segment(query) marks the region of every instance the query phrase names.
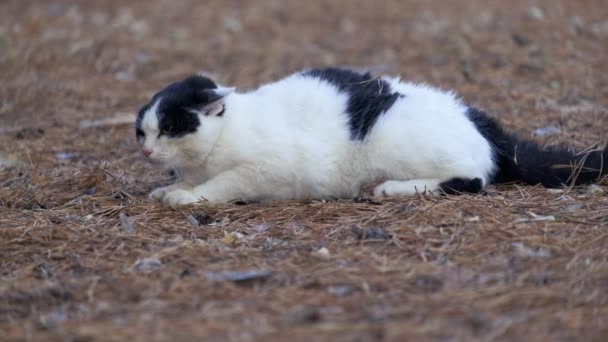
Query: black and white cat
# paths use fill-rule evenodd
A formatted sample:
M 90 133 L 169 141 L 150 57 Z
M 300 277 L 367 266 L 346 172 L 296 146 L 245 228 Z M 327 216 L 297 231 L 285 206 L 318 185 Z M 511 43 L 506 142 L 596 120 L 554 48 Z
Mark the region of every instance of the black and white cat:
M 151 196 L 172 207 L 201 201 L 226 202 L 235 199 L 255 200 L 352 198 L 358 195 L 363 184 L 382 181 L 373 191 L 376 196 L 411 196 L 423 191 L 433 194 L 477 193 L 490 183 L 517 181 L 553 187 L 572 182 L 576 184 L 594 182 L 608 170 L 608 149 L 579 154 L 560 147 L 542 149 L 534 143 L 522 140 L 504 131 L 498 123 L 482 112 L 467 106 L 453 94 L 429 86 L 402 82 L 399 78 L 377 77 L 339 68 L 327 68 L 302 71 L 249 92 L 240 93 L 218 85 L 207 77 L 196 75 L 170 85 L 159 92 L 139 112 L 136 122 L 136 136 L 144 154 L 153 162 L 178 172 L 180 179 L 176 184 L 154 190 Z

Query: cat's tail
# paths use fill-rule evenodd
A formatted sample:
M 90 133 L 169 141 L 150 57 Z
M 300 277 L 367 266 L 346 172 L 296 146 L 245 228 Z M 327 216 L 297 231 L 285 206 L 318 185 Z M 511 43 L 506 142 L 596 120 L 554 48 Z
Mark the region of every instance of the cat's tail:
M 494 178 L 494 183 L 501 183 L 519 181 L 532 185 L 541 184 L 546 187 L 553 188 L 568 185 L 586 184 L 596 182 L 604 175 L 608 173 L 608 146 L 603 150 L 593 150 L 577 152 L 562 146 L 557 146 L 542 148 L 536 143 L 524 140 L 504 130 L 497 121 L 491 118 L 484 113 L 474 108 L 469 108 L 466 115 L 476 126 L 482 135 L 493 145 L 495 162 L 498 166 Z

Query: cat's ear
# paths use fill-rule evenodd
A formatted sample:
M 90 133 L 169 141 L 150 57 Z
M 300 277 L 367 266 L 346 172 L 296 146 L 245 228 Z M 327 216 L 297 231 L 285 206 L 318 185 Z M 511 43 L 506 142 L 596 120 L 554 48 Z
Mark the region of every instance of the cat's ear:
M 197 111 L 206 116 L 220 116 L 224 113 L 225 97 L 234 92 L 235 88 L 225 87 L 218 87 L 218 88 L 202 90 L 201 94 L 201 104 L 200 108 L 197 108 Z

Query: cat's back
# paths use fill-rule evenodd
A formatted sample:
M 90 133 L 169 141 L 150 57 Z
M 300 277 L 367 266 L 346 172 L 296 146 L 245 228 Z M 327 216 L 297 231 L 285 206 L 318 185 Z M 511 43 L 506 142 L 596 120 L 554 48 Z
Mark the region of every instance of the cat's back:
M 311 74 L 307 71 L 300 71 L 274 82 L 263 85 L 251 93 L 249 107 L 254 106 L 265 109 L 255 115 L 264 118 L 263 122 L 272 122 L 274 127 L 278 130 L 289 131 L 294 139 L 301 134 L 315 139 L 326 140 L 331 137 L 342 140 L 342 136 L 348 141 L 348 135 L 343 128 L 349 123 L 346 114 L 349 96 L 333 84 Z
M 300 124 L 313 123 L 317 126 L 323 124 L 332 126 L 339 125 L 348 131 L 351 140 L 362 140 L 372 128 L 376 120 L 394 104 L 403 95 L 396 91 L 385 79 L 373 76 L 369 73 L 361 73 L 353 70 L 333 67 L 327 67 L 300 71 L 273 83 L 260 87 L 256 93 L 274 105 L 278 113 L 287 116 Z
M 325 115 L 327 113 L 338 113 L 345 110 L 348 98 L 345 94 L 341 93 L 339 88 L 330 83 L 326 82 L 322 78 L 311 75 L 308 71 L 300 71 L 274 82 L 262 86 L 254 93 L 270 105 L 274 104 L 286 115 L 290 117 Z
M 346 110 L 353 106 L 353 102 L 369 103 L 376 102 L 385 97 L 389 98 L 386 105 L 387 109 L 398 97 L 398 93 L 391 89 L 391 84 L 382 78 L 373 76 L 369 73 L 362 73 L 353 70 L 334 67 L 308 69 L 297 72 L 279 80 L 262 86 L 255 91 L 257 95 L 272 98 L 274 102 L 299 106 L 306 104 L 315 107 L 321 104 L 325 107 L 333 105 L 340 105 Z

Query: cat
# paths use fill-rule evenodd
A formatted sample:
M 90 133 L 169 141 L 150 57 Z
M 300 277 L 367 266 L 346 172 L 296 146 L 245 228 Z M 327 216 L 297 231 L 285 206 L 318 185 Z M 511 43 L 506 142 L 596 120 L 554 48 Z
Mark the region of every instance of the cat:
M 220 203 L 238 199 L 249 201 L 267 200 L 352 198 L 358 196 L 363 185 L 380 181 L 372 193 L 376 196 L 413 196 L 418 193 L 439 194 L 478 193 L 490 184 L 518 181 L 532 185 L 541 184 L 546 187 L 559 187 L 567 183 L 580 184 L 597 181 L 608 170 L 608 148 L 579 154 L 563 147 L 542 148 L 534 142 L 524 140 L 504 130 L 499 123 L 478 109 L 466 105 L 455 94 L 425 85 L 408 83 L 389 76 L 378 77 L 342 68 L 321 68 L 301 71 L 248 92 L 236 92 L 234 88 L 227 88 L 202 75 L 194 75 L 165 87 L 140 109 L 135 124 L 136 138 L 143 152 L 151 162 L 179 173 L 178 183 L 153 190 L 149 196 L 173 207 L 203 201 Z

